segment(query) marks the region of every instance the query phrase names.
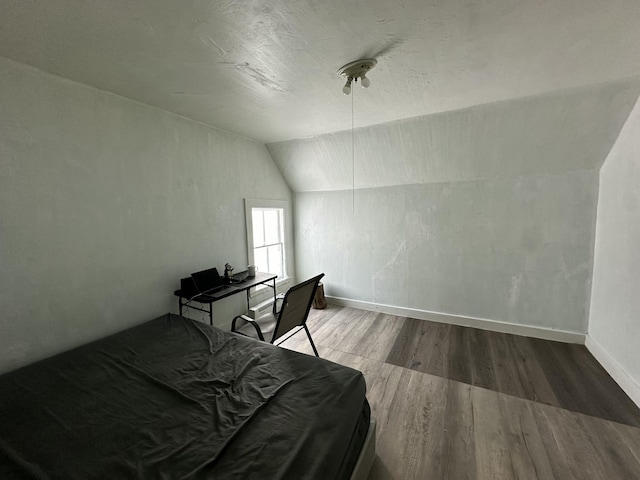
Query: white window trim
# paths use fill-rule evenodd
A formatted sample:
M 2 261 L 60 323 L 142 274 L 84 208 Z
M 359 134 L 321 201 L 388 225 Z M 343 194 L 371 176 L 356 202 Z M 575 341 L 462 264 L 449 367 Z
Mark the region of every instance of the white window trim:
M 290 271 L 293 245 L 291 231 L 291 213 L 288 201 L 283 200 L 261 199 L 245 199 L 245 216 L 247 236 L 247 252 L 248 264 L 254 264 L 254 258 L 253 232 L 252 211 L 253 208 L 278 208 L 283 209 L 284 213 L 284 246 L 285 250 L 284 254 L 285 272 L 283 277 L 275 280 L 277 285 L 290 281 L 292 276 Z M 257 287 L 256 290 L 260 290 L 263 288 Z

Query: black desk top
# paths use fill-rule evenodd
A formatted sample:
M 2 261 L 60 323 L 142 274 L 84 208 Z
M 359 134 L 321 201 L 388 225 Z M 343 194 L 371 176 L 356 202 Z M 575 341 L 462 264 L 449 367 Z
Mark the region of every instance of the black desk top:
M 248 277 L 243 281 L 226 285 L 224 289 L 218 291 L 213 294 L 200 294 L 193 297 L 192 300 L 198 302 L 198 303 L 209 304 L 240 292 L 245 291 L 253 287 L 273 280 L 277 278 L 276 274 L 258 272 L 254 277 Z M 174 295 L 183 298 L 189 298 L 188 296 L 184 296 L 181 289 L 179 289 L 174 291 Z

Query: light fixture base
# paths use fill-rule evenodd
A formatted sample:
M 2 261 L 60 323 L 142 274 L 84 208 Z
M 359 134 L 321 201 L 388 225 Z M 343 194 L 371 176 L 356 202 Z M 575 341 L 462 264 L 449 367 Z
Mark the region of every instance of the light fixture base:
M 368 71 L 372 69 L 377 63 L 377 60 L 373 59 L 362 59 L 360 60 L 354 61 L 347 64 L 340 68 L 337 72 L 338 75 L 348 79 L 348 77 L 356 80 L 366 75 Z

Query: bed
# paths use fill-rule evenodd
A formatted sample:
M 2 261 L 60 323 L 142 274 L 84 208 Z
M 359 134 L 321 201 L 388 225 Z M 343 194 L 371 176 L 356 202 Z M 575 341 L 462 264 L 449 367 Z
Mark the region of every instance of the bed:
M 229 333 L 189 319 L 169 314 L 144 324 L 0 376 L 0 479 L 39 479 L 199 479 L 204 478 L 259 479 L 336 479 L 365 478 L 374 455 L 375 424 L 371 424 L 370 409 L 365 397 L 365 381 L 360 371 Z

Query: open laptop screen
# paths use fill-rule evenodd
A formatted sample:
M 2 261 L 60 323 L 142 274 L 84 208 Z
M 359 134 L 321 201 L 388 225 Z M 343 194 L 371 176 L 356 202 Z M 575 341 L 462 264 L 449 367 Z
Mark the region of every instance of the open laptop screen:
M 199 293 L 205 293 L 224 285 L 223 284 L 222 280 L 216 268 L 211 268 L 206 270 L 205 270 L 191 274 L 197 289 L 198 289 Z

